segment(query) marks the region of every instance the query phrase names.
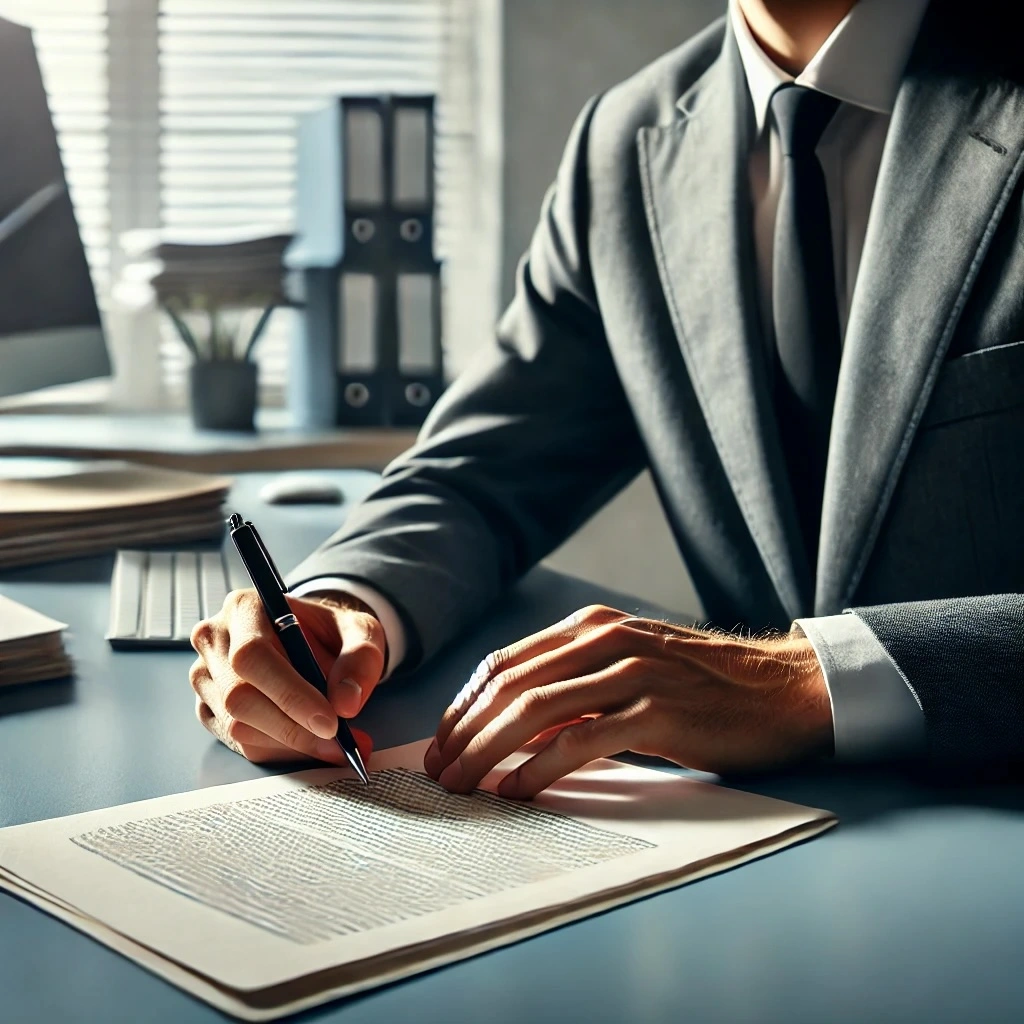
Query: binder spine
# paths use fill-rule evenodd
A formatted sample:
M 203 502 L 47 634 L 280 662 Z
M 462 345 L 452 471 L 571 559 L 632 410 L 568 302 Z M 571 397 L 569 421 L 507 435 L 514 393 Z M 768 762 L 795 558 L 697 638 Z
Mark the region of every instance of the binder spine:
M 426 268 L 434 263 L 434 204 L 435 200 L 434 149 L 434 98 L 430 96 L 412 97 L 394 97 L 392 108 L 391 150 L 389 154 L 391 195 L 393 256 L 399 269 Z
M 388 201 L 390 190 L 391 133 L 389 129 L 389 106 L 386 98 L 346 97 L 340 100 L 341 118 L 341 151 L 343 210 L 342 266 L 347 270 L 378 272 L 387 265 L 390 255 L 393 226 Z
M 420 425 L 444 388 L 441 343 L 441 273 L 439 264 L 435 264 L 425 271 L 399 272 L 396 276 L 395 303 L 398 373 L 393 380 L 389 406 L 395 423 L 401 425 Z
M 339 97 L 330 116 L 309 114 L 300 127 L 299 194 L 312 183 L 333 190 L 340 201 L 325 201 L 320 208 L 333 219 L 336 258 L 327 275 L 308 267 L 304 275 L 307 294 L 306 356 L 334 380 L 334 421 L 340 425 L 420 425 L 444 387 L 441 338 L 441 268 L 434 256 L 434 96 Z M 304 201 L 309 235 L 322 238 L 330 226 L 315 222 L 315 206 L 306 195 Z M 321 409 L 327 388 L 311 380 L 311 368 L 306 368 L 307 391 Z M 331 185 L 323 180 L 333 170 L 336 177 Z M 304 153 L 308 173 L 302 174 Z
M 394 298 L 387 294 L 388 277 L 367 271 L 343 270 L 337 278 L 337 316 L 335 322 L 336 375 L 337 379 L 335 421 L 348 425 L 372 425 L 386 422 L 386 374 L 383 368 L 387 361 L 386 345 L 388 313 Z

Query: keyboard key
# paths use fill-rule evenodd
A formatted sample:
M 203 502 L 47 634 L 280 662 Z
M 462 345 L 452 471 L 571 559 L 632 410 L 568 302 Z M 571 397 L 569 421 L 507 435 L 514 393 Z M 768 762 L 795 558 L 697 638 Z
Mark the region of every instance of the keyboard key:
M 121 637 L 133 637 L 138 635 L 143 572 L 147 562 L 147 554 L 142 551 L 121 550 L 117 552 L 112 582 L 111 599 L 110 636 Z
M 200 560 L 200 570 L 202 605 L 202 618 L 208 618 L 220 611 L 228 590 L 222 554 L 218 552 L 201 552 L 199 556 Z
M 188 640 L 193 626 L 199 621 L 201 617 L 198 553 L 193 551 L 181 551 L 174 554 L 174 626 L 173 635 L 175 639 Z
M 148 570 L 145 582 L 145 595 L 143 603 L 143 636 L 152 639 L 169 639 L 173 636 L 172 615 L 172 600 L 174 580 L 173 573 L 173 555 L 169 552 L 150 552 Z
M 192 627 L 201 619 L 219 613 L 231 584 L 222 552 L 189 550 L 149 552 L 121 550 L 117 552 L 112 580 L 110 623 L 107 638 L 114 648 L 189 648 Z

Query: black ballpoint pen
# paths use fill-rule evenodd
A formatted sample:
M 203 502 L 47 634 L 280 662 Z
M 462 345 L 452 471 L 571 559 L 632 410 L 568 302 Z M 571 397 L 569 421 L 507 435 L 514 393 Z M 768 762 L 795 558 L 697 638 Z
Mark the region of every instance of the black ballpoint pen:
M 326 697 L 328 692 L 327 681 L 303 633 L 300 625 L 285 597 L 287 589 L 269 553 L 252 523 L 244 520 L 234 512 L 227 521 L 233 543 L 292 665 L 298 673 Z M 354 738 L 345 720 L 339 717 L 336 739 L 346 758 L 363 782 L 368 784 L 369 777 Z

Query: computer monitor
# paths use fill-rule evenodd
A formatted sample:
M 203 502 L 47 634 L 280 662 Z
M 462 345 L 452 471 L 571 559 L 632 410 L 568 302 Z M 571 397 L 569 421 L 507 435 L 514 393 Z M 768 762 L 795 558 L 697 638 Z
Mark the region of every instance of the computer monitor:
M 31 33 L 26 28 L 0 18 L 0 396 L 9 396 L 50 386 L 110 375 L 110 366 L 95 295 L 65 176 Z

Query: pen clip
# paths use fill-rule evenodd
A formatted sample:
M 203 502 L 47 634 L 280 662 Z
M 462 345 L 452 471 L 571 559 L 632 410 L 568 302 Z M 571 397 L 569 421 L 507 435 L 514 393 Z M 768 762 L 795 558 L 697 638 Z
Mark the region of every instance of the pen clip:
M 263 555 L 280 588 L 282 593 L 287 593 L 288 589 L 283 580 L 269 552 L 266 548 L 259 534 L 254 525 L 251 521 L 246 521 L 244 525 L 250 529 L 252 536 Z

